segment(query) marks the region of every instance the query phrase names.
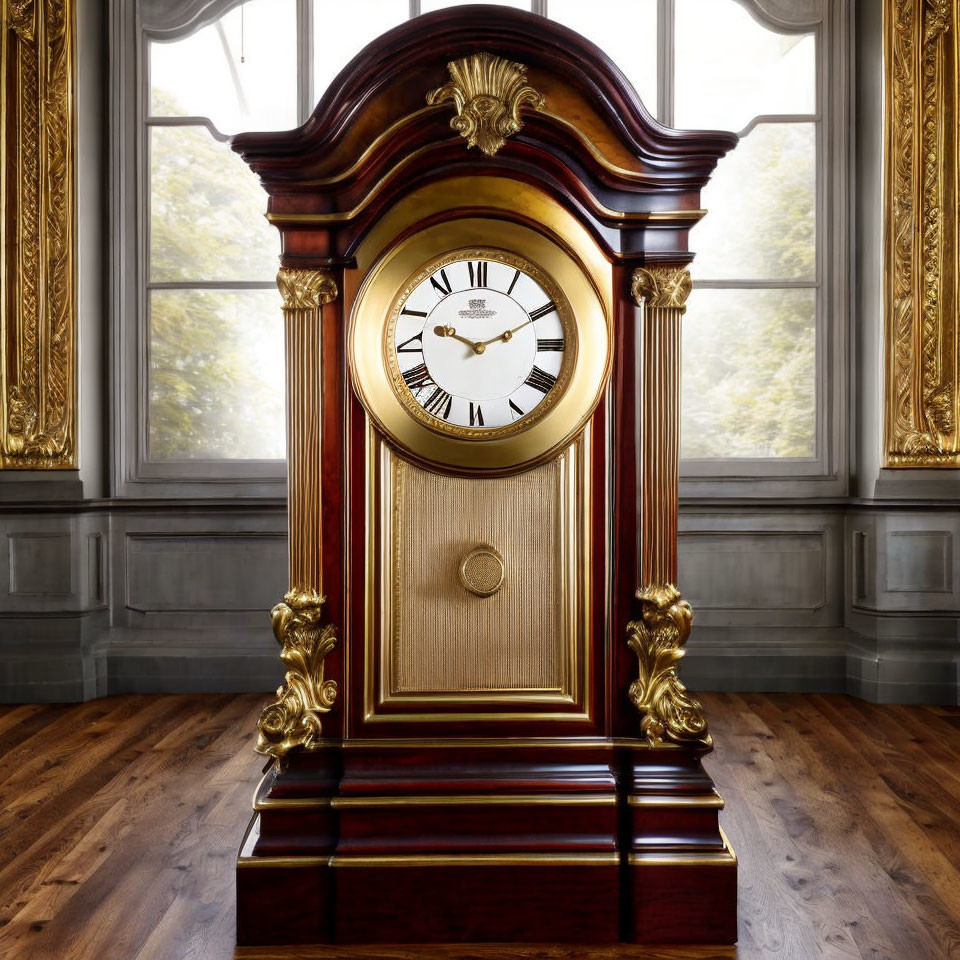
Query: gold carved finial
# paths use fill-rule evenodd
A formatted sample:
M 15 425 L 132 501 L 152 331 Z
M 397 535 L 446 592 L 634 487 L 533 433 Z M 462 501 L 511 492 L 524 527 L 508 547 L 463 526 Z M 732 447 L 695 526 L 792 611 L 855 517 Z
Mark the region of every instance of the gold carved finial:
M 537 110 L 544 109 L 545 98 L 527 83 L 526 66 L 483 52 L 447 64 L 451 81 L 427 94 L 427 103 L 433 105 L 449 100 L 454 102 L 457 114 L 450 122 L 450 126 L 467 140 L 468 147 L 478 146 L 487 156 L 493 156 L 504 144 L 506 138 L 520 130 L 522 125 L 519 115 L 521 105 L 528 104 Z
M 691 290 L 692 283 L 689 271 L 686 267 L 667 265 L 652 265 L 648 267 L 637 268 L 632 275 L 631 294 L 634 301 L 638 306 L 644 301 L 647 306 L 685 309 L 686 302 Z
M 265 706 L 258 723 L 259 734 L 256 750 L 279 760 L 292 750 L 299 748 L 309 750 L 317 748 L 322 732 L 321 715 L 330 711 L 336 699 L 337 683 L 324 677 L 324 660 L 337 643 L 334 626 L 322 623 L 324 597 L 312 591 L 301 592 L 289 591 L 271 612 L 272 628 L 281 649 L 280 657 L 287 669 L 283 683 L 277 690 L 275 699 Z
M 338 295 L 338 287 L 332 274 L 327 270 L 307 268 L 280 268 L 277 277 L 277 284 L 283 299 L 283 310 L 310 309 L 335 300 Z
M 654 584 L 637 593 L 641 611 L 639 620 L 632 621 L 627 625 L 628 644 L 638 658 L 639 675 L 629 688 L 629 698 L 643 715 L 641 728 L 650 746 L 657 746 L 668 740 L 684 743 L 698 742 L 707 747 L 713 745 L 700 703 L 691 697 L 676 672 L 691 628 L 692 610 L 675 586 Z

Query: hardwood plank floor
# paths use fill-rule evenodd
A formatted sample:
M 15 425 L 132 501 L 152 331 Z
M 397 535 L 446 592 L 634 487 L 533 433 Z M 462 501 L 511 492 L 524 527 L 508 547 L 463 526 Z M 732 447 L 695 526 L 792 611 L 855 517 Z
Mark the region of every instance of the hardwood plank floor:
M 320 958 L 407 960 L 413 958 L 515 960 L 721 960 L 943 960 L 960 957 L 960 709 L 871 705 L 841 696 L 707 694 L 703 698 L 718 747 L 707 764 L 727 802 L 722 821 L 740 858 L 740 942 L 736 948 L 677 949 L 530 947 L 360 947 L 275 951 L 234 949 L 233 862 L 263 763 L 251 750 L 260 695 L 114 697 L 79 705 L 0 706 L 0 956 L 4 960 L 265 960 Z

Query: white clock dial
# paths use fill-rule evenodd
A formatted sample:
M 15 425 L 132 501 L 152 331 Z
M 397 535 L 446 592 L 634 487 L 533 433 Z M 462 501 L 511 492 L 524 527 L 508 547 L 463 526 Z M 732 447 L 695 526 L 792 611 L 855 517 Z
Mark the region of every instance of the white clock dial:
M 563 372 L 568 343 L 558 292 L 548 293 L 549 281 L 533 279 L 534 269 L 513 256 L 503 260 L 465 255 L 463 259 L 449 259 L 426 273 L 397 306 L 392 345 L 403 386 L 424 412 L 440 423 L 469 430 L 486 431 L 509 427 L 533 415 L 553 392 Z

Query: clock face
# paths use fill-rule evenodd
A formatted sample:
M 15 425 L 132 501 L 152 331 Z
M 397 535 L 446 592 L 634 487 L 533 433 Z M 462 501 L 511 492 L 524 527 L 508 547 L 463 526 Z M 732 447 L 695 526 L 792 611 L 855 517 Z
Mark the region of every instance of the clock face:
M 484 249 L 451 253 L 428 264 L 412 278 L 394 304 L 388 326 L 386 349 L 397 395 L 412 415 L 437 430 L 462 436 L 489 437 L 524 429 L 546 411 L 563 391 L 576 350 L 576 335 L 566 297 L 552 279 L 527 259 L 503 251 Z

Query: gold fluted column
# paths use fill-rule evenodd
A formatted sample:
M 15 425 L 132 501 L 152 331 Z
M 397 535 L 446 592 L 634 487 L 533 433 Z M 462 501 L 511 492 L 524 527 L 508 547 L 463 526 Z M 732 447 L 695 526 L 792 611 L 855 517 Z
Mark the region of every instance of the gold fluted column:
M 322 384 L 321 307 L 337 299 L 339 292 L 333 274 L 319 269 L 280 269 L 277 280 L 283 300 L 286 357 L 289 565 L 290 589 L 271 614 L 273 628 L 287 672 L 274 700 L 268 703 L 260 717 L 257 750 L 280 761 L 294 748 L 313 749 L 322 735 L 321 715 L 330 711 L 337 696 L 337 683 L 324 677 L 324 660 L 338 642 L 333 625 L 323 623 L 322 542 Z
M 683 266 L 655 265 L 634 270 L 630 292 L 640 313 L 638 328 L 638 463 L 640 584 L 637 591 L 638 616 L 627 625 L 628 644 L 638 659 L 638 676 L 629 688 L 629 697 L 642 715 L 641 731 L 653 747 L 665 741 L 711 743 L 700 704 L 691 698 L 676 673 L 691 626 L 692 610 L 676 587 L 678 506 L 681 320 L 692 284 L 689 271 Z
M 0 243 L 0 467 L 27 469 L 76 469 L 76 317 L 75 70 L 75 0 L 0 0 Z
M 960 227 L 960 161 L 958 115 L 960 108 L 960 14 L 955 0 L 888 0 L 884 5 L 886 91 L 885 210 L 886 389 L 885 448 L 887 467 L 960 467 L 960 371 L 958 361 L 958 275 Z

